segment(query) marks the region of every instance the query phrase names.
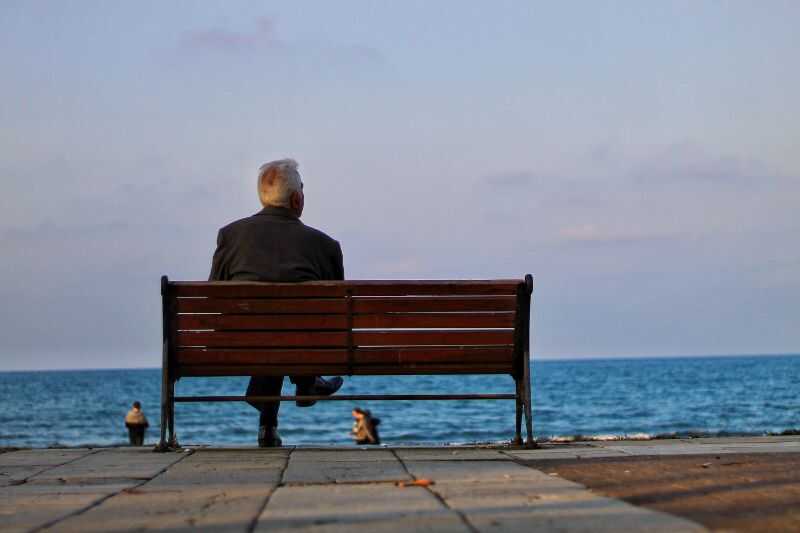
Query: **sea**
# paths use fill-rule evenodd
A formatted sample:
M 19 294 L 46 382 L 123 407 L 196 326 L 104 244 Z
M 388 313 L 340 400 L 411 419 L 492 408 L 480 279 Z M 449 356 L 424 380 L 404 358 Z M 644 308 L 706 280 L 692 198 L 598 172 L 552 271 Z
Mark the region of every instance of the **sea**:
M 800 432 L 800 355 L 775 356 L 732 356 L 563 360 L 533 360 L 532 365 L 534 436 L 541 441 L 597 440 L 783 434 Z M 62 447 L 126 445 L 128 439 L 123 419 L 133 401 L 139 400 L 150 423 L 145 443 L 156 444 L 159 432 L 160 368 L 92 370 L 0 372 L 0 447 Z M 381 420 L 379 428 L 384 445 L 432 445 L 506 442 L 514 435 L 514 400 L 486 400 L 482 401 L 406 401 L 318 402 L 314 407 L 300 408 L 289 402 L 281 406 L 279 430 L 285 445 L 351 445 L 352 407 L 368 409 Z M 257 440 L 258 413 L 245 403 L 231 403 L 179 403 L 176 407 L 176 431 L 183 445 L 254 446 Z M 509 393 L 515 390 L 510 376 L 347 376 L 341 394 Z M 183 378 L 176 384 L 177 395 L 243 395 L 248 378 Z M 284 384 L 284 395 L 295 392 L 287 377 Z

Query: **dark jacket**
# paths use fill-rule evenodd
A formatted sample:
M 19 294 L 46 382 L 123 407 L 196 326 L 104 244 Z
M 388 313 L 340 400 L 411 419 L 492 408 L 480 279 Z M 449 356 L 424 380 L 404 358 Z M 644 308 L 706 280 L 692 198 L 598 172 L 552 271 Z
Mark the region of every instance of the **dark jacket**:
M 338 242 L 322 232 L 304 224 L 289 209 L 278 207 L 266 207 L 257 214 L 234 222 L 219 230 L 216 250 L 214 254 L 209 280 L 265 281 L 270 282 L 296 282 L 318 280 L 344 280 L 342 251 Z

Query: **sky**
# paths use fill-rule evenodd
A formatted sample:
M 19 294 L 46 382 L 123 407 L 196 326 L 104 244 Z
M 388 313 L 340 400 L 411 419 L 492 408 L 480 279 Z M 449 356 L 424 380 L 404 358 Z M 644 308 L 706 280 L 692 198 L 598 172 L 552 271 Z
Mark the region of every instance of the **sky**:
M 535 2 L 52 2 L 4 0 L 0 10 L 0 370 L 160 366 L 160 275 L 177 280 L 207 279 L 218 227 L 260 210 L 255 188 L 257 167 L 265 161 L 290 156 L 299 162 L 307 196 L 303 220 L 341 241 L 348 279 L 481 279 L 534 277 L 533 358 L 800 353 L 800 71 L 797 67 L 799 3 L 793 1 Z

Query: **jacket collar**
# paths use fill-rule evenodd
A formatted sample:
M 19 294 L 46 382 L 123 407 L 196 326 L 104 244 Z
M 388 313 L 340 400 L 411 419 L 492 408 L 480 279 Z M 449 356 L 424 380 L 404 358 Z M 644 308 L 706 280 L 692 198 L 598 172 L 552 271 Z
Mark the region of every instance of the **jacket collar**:
M 272 206 L 268 206 L 263 208 L 260 212 L 256 213 L 256 215 L 264 215 L 275 216 L 283 218 L 287 218 L 291 219 L 298 220 L 298 217 L 287 208 L 283 207 Z

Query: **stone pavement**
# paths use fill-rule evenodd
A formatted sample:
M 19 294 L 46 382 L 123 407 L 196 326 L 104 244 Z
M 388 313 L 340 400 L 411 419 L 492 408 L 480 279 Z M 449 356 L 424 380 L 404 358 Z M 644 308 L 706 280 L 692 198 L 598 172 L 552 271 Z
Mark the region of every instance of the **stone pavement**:
M 751 439 L 711 439 L 577 443 L 526 450 L 496 447 L 388 448 L 286 448 L 270 450 L 195 447 L 176 453 L 152 453 L 149 448 L 23 450 L 0 453 L 0 531 L 186 531 L 200 529 L 219 531 L 460 531 L 527 531 L 535 528 L 547 531 L 705 531 L 702 527 L 686 520 L 597 495 L 577 484 L 516 463 L 520 460 L 651 455 L 800 452 L 800 437 Z M 433 485 L 402 487 L 396 484 L 417 479 L 431 479 Z

